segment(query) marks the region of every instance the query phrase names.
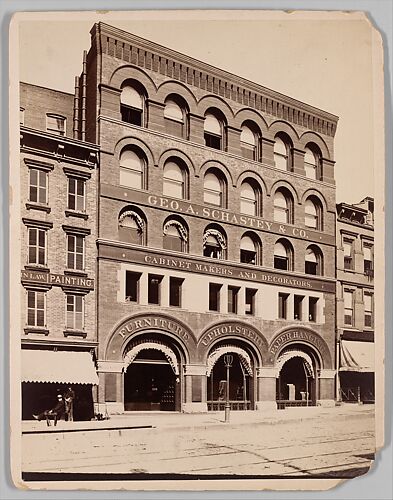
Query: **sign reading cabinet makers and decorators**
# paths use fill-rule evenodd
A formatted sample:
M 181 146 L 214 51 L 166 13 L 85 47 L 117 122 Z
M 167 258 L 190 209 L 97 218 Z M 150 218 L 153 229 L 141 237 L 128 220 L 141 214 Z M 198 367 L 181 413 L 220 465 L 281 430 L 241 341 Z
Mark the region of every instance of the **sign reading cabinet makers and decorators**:
M 94 290 L 94 279 L 82 276 L 64 275 L 55 274 L 44 272 L 25 270 L 21 270 L 21 282 L 28 284 L 39 284 L 53 286 L 68 287 L 85 289 L 90 290 Z

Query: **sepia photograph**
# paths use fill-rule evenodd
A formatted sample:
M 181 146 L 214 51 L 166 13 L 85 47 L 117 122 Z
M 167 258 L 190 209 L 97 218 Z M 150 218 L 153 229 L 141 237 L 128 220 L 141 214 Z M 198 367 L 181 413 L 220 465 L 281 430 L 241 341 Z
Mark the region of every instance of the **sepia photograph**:
M 10 35 L 11 149 L 10 259 L 11 453 L 13 480 L 18 488 L 55 489 L 325 489 L 368 473 L 383 442 L 384 332 L 384 273 L 374 265 L 384 261 L 383 49 L 380 34 L 364 13 L 252 11 L 138 11 L 104 12 L 20 12 L 12 19 Z

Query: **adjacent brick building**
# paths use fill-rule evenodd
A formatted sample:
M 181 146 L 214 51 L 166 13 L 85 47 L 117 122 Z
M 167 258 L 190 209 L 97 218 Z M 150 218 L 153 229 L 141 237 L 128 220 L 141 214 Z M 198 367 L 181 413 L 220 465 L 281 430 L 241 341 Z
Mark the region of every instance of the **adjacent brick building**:
M 91 30 L 91 48 L 84 57 L 82 74 L 75 79 L 75 96 L 22 85 L 21 105 L 24 109 L 23 137 L 36 134 L 46 138 L 34 154 L 38 156 L 48 149 L 56 162 L 48 175 L 54 182 L 51 212 L 37 210 L 37 217 L 54 225 L 44 227 L 54 234 L 47 253 L 57 257 L 49 273 L 64 274 L 65 247 L 61 240 L 70 225 L 82 232 L 86 243 L 86 277 L 94 281 L 85 298 L 86 338 L 72 336 L 72 345 L 95 350 L 99 377 L 98 391 L 95 396 L 98 407 L 113 412 L 128 410 L 170 410 L 190 412 L 223 408 L 227 389 L 226 366 L 229 362 L 229 400 L 233 409 L 261 409 L 294 405 L 335 404 L 336 209 L 334 171 L 334 138 L 338 117 L 179 53 L 99 22 Z M 68 162 L 84 174 L 91 202 L 87 219 L 66 213 Z M 64 347 L 70 340 L 49 297 L 67 292 L 54 285 L 47 293 L 48 340 L 57 338 Z M 67 120 L 65 135 L 35 131 L 44 123 L 35 113 L 47 113 L 52 96 L 60 105 L 52 111 Z M 34 117 L 29 118 L 28 93 L 40 95 L 35 101 Z M 28 173 L 22 144 L 22 177 Z M 61 127 L 61 121 L 49 119 L 49 126 Z M 38 338 L 39 332 L 27 332 L 26 339 Z M 23 199 L 23 215 L 30 210 Z M 59 158 L 58 145 L 65 147 Z
M 339 371 L 339 376 L 337 390 L 337 399 L 344 401 L 356 401 L 369 402 L 375 400 L 374 377 L 374 228 L 374 199 L 367 197 L 357 204 L 352 204 L 341 203 L 337 205 L 337 322 L 338 344 L 337 360 Z

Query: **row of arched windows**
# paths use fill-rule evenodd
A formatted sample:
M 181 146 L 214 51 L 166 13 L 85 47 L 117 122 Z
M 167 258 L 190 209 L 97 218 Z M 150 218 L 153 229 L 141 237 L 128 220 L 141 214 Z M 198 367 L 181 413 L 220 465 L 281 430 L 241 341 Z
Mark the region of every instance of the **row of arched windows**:
M 147 162 L 143 153 L 135 149 L 124 149 L 120 156 L 120 185 L 136 189 L 147 189 Z M 189 178 L 187 166 L 179 159 L 171 158 L 164 164 L 163 175 L 163 195 L 179 199 L 189 199 Z M 222 208 L 227 208 L 227 181 L 222 171 L 217 168 L 211 167 L 206 171 L 203 181 L 203 203 Z M 258 182 L 252 178 L 246 178 L 242 183 L 240 189 L 240 213 L 251 216 L 262 217 L 262 190 Z M 274 208 L 273 218 L 275 222 L 290 224 L 294 224 L 294 200 L 291 191 L 284 187 L 280 187 L 275 191 L 273 200 Z M 321 201 L 314 194 L 305 200 L 305 226 L 317 230 L 323 231 L 323 210 Z
M 127 80 L 121 90 L 121 115 L 122 121 L 143 127 L 147 127 L 147 93 L 141 84 L 134 80 Z M 164 110 L 165 129 L 168 134 L 187 139 L 189 138 L 189 109 L 185 100 L 178 95 L 172 94 L 166 99 Z M 219 109 L 212 107 L 207 110 L 204 116 L 204 141 L 206 146 L 220 150 L 226 150 L 228 141 L 226 117 Z M 256 161 L 262 161 L 262 134 L 258 125 L 251 120 L 245 120 L 241 126 L 240 147 L 243 157 Z M 289 135 L 284 132 L 278 132 L 274 138 L 274 160 L 276 168 L 287 171 L 294 171 L 293 154 L 293 144 Z M 322 180 L 322 153 L 317 144 L 311 142 L 306 145 L 304 160 L 305 176 L 311 179 Z
M 125 242 L 146 245 L 146 218 L 140 210 L 134 207 L 130 207 L 120 213 L 119 220 L 119 239 Z M 163 223 L 163 248 L 168 250 L 187 253 L 189 246 L 189 230 L 185 221 L 178 217 L 171 216 Z M 227 256 L 227 237 L 224 230 L 218 224 L 208 224 L 205 229 L 203 235 L 203 256 L 214 259 L 226 260 Z M 239 258 L 241 263 L 253 265 L 262 265 L 262 242 L 258 235 L 251 231 L 247 231 L 241 236 Z M 279 238 L 274 244 L 274 268 L 289 271 L 293 270 L 294 262 L 294 250 L 292 245 L 286 238 Z M 311 245 L 307 247 L 304 259 L 305 266 L 304 273 L 312 275 L 323 275 L 323 253 L 317 245 Z

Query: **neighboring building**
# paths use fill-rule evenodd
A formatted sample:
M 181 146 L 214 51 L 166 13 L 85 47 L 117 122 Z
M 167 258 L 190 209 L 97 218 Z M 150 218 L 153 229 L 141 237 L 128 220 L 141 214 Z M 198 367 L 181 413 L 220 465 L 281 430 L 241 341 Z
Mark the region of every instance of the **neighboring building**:
M 85 230 L 87 274 L 95 282 L 86 296 L 91 308 L 83 314 L 89 322 L 86 339 L 75 338 L 71 345 L 96 350 L 99 380 L 96 403 L 110 412 L 145 410 L 203 411 L 223 408 L 227 390 L 225 361 L 231 361 L 229 393 L 232 409 L 261 409 L 297 405 L 334 405 L 335 389 L 336 210 L 333 143 L 338 117 L 106 24 L 98 23 L 91 29 L 92 45 L 84 59 L 82 75 L 76 79 L 72 114 L 70 106 L 73 96 L 63 95 L 67 110 L 53 109 L 53 113 L 67 117 L 67 132 L 72 117 L 73 139 L 57 135 L 61 126 L 58 120 L 49 120 L 50 134 L 38 133 L 56 142 L 49 149 L 57 161 L 57 143 L 75 150 L 60 157 L 87 174 L 91 201 L 87 218 L 70 222 L 66 210 L 66 166 L 58 162 L 50 172 L 59 176 L 49 200 L 57 200 L 50 213 L 36 212 L 52 224 L 57 258 L 49 273 L 64 274 L 60 234 L 68 234 L 63 225 Z M 67 291 L 53 285 L 47 297 L 63 294 L 53 305 L 56 317 L 45 340 L 62 336 L 61 346 L 67 342 L 59 316 L 59 304 Z M 27 134 L 29 108 L 22 102 L 26 125 L 21 132 Z M 48 109 L 49 100 L 37 107 L 40 113 Z M 100 159 L 98 168 L 95 145 L 99 145 Z M 36 149 L 49 148 L 49 139 Z
M 354 401 L 373 402 L 375 398 L 374 381 L 374 199 L 367 197 L 357 204 L 350 205 L 345 203 L 337 204 L 337 342 L 337 359 L 339 371 L 339 383 L 337 387 L 337 399 L 344 401 Z
M 93 360 L 97 346 L 96 323 L 96 213 L 98 147 L 73 138 L 73 95 L 23 83 L 20 87 L 21 124 L 20 129 L 20 150 L 21 234 L 22 329 L 21 336 L 22 358 L 22 418 L 31 418 L 32 413 L 50 408 L 56 402 L 56 393 L 66 389 L 66 384 L 72 383 L 76 393 L 75 418 L 88 418 L 92 411 L 92 384 L 98 383 Z

